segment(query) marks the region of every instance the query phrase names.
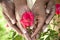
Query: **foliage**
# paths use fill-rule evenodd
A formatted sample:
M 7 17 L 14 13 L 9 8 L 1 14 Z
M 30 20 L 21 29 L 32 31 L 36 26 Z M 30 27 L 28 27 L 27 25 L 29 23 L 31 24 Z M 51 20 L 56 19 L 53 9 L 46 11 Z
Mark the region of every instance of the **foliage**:
M 21 36 L 17 35 L 13 40 L 26 40 Z
M 42 32 L 39 38 L 39 40 L 58 40 L 58 33 L 55 31 L 51 29 L 48 29 L 47 32 Z

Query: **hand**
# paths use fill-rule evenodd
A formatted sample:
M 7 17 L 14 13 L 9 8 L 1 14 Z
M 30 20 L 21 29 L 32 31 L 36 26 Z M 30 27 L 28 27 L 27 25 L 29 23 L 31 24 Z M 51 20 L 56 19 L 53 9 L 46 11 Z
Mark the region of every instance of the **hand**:
M 49 14 L 50 12 L 53 14 L 54 14 L 55 11 L 53 10 L 54 11 L 53 13 L 51 12 L 52 8 L 54 6 L 55 3 L 54 3 L 55 1 L 54 0 L 36 0 L 36 1 L 33 7 L 32 7 L 32 11 L 34 14 L 35 15 L 35 21 L 34 22 L 36 22 L 37 19 L 37 23 L 38 23 L 37 28 L 35 29 L 34 33 L 31 35 L 31 37 L 34 37 L 42 28 L 45 22 L 46 19 L 46 16 L 48 16 L 47 14 Z M 34 28 L 36 25 L 34 25 Z M 48 19 L 49 17 L 47 18 Z M 45 6 L 47 6 L 45 7 Z M 50 19 L 52 18 L 52 17 Z M 47 4 L 46 4 L 47 3 Z M 46 9 L 45 8 L 46 8 Z M 47 21 L 46 21 L 47 22 Z
M 15 14 L 14 11 L 15 11 L 14 8 L 15 10 L 13 2 L 10 0 L 3 0 L 2 3 L 3 10 L 6 15 L 10 20 L 12 24 L 15 24 L 16 22 Z
M 14 8 L 15 10 L 14 5 L 11 0 L 3 0 L 1 3 L 1 5 L 3 9 L 3 14 L 8 23 L 9 26 L 13 28 L 12 29 L 19 33 L 21 36 L 22 33 L 20 29 L 16 26 L 16 20 L 15 16 L 15 12 Z
M 1 4 L 2 4 L 3 10 L 3 14 L 5 18 L 8 22 L 8 26 L 9 24 L 12 28 L 12 29 L 16 30 L 16 32 L 20 33 L 18 34 L 23 34 L 25 36 L 26 40 L 31 40 L 31 38 L 30 38 L 28 33 L 24 31 L 26 31 L 26 29 L 24 29 L 20 23 L 20 19 L 25 11 L 29 11 L 28 6 L 27 8 L 26 0 L 17 0 L 19 1 L 15 0 L 14 1 L 8 0 L 3 0 Z M 15 17 L 16 15 L 16 19 Z M 20 26 L 20 27 L 19 28 L 19 26 Z
M 29 8 L 27 6 L 26 0 L 18 0 L 18 1 L 17 0 L 14 0 L 13 4 L 10 0 L 9 1 L 8 0 L 6 0 L 1 3 L 3 4 L 3 9 L 5 10 L 3 11 L 4 13 L 3 13 L 6 19 L 9 22 L 9 25 L 11 25 L 12 28 L 15 29 L 20 34 L 22 32 L 25 36 L 27 40 L 31 40 L 31 38 L 29 36 L 27 32 L 23 32 L 27 30 L 22 27 L 22 25 L 20 24 L 20 19 L 21 19 L 23 13 L 26 11 L 30 11 Z M 48 6 L 47 6 L 47 9 L 45 9 L 45 5 L 46 3 L 50 4 L 50 1 L 49 2 L 48 1 L 41 1 L 41 0 L 38 0 L 36 2 L 32 9 L 33 11 L 32 12 L 34 13 L 35 16 L 35 20 L 38 19 L 38 21 L 39 23 L 38 23 L 38 26 L 34 33 L 30 36 L 33 37 L 34 35 L 36 35 L 43 25 L 43 26 L 44 22 L 46 20 L 46 13 L 45 13 L 45 10 L 49 9 L 50 10 L 50 7 L 48 8 Z M 15 24 L 17 24 L 17 22 L 20 27 L 16 28 L 17 26 Z M 40 3 L 42 3 L 42 5 Z M 17 17 L 15 18 L 15 16 Z M 22 31 L 23 29 L 24 31 Z M 46 12 L 49 13 L 49 12 Z M 45 2 L 43 3 L 43 2 Z M 16 22 L 16 21 L 18 21 Z M 51 4 L 52 5 L 52 4 Z M 50 5 L 49 5 L 50 6 Z M 47 15 L 48 16 L 48 15 Z M 12 21 L 13 20 L 13 21 Z M 41 20 L 42 20 L 42 21 Z M 36 21 L 35 21 L 36 22 Z M 13 24 L 14 24 L 14 25 Z M 41 26 L 41 27 L 40 27 Z
M 12 27 L 12 29 L 14 29 L 17 32 L 18 32 L 20 36 L 22 34 L 25 36 L 26 40 L 31 40 L 31 38 L 29 37 L 28 33 L 26 33 L 24 34 L 25 31 L 24 28 L 22 26 L 20 26 L 21 24 L 20 24 L 20 18 L 21 18 L 22 14 L 21 12 L 24 12 L 27 11 L 27 5 L 26 5 L 26 0 L 18 0 L 18 1 L 17 0 L 11 1 L 11 0 L 3 0 L 1 4 L 2 4 L 2 7 L 3 7 L 3 14 L 5 18 L 8 21 L 8 25 L 10 25 Z M 18 27 L 19 25 L 20 27 Z M 14 4 L 16 4 L 14 5 Z M 17 16 L 19 16 L 17 17 Z M 18 11 L 18 12 L 17 12 Z M 17 13 L 16 12 L 17 12 Z M 16 17 L 15 17 L 16 16 Z M 23 31 L 24 31 L 24 32 Z
M 48 14 L 44 25 L 43 26 L 42 30 L 44 33 L 44 29 L 45 31 L 47 27 L 53 17 L 55 13 L 55 6 L 53 6 L 51 11 L 49 15 Z
M 27 1 L 25 0 L 17 0 L 19 1 L 15 0 L 14 0 L 15 6 L 15 13 L 17 21 L 17 22 L 19 26 L 18 25 L 19 28 L 22 32 L 26 39 L 27 40 L 31 40 L 31 39 L 27 31 L 27 29 L 22 26 L 24 26 L 21 22 L 22 17 L 24 13 L 30 11 L 27 5 Z M 25 20 L 25 19 L 24 18 L 24 20 Z

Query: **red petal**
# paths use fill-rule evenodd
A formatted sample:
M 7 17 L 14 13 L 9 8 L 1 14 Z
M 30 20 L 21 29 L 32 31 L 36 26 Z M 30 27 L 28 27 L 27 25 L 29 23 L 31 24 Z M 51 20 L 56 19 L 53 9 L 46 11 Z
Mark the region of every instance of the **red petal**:
M 28 27 L 33 25 L 34 21 L 34 16 L 32 12 L 30 11 L 26 12 L 24 12 L 20 21 L 22 22 L 20 23 L 24 26 L 22 27 Z M 22 19 L 23 19 L 23 20 L 22 21 Z
M 56 14 L 59 15 L 60 13 L 60 4 L 56 4 Z

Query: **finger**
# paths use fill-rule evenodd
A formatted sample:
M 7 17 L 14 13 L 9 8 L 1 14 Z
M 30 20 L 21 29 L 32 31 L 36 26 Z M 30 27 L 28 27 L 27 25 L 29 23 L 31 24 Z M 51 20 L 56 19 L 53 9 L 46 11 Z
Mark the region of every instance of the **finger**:
M 34 25 L 37 24 L 37 20 L 39 15 L 42 15 L 40 16 L 44 15 L 45 17 L 45 4 L 44 2 L 43 4 L 44 0 L 40 1 L 42 0 L 37 0 L 33 6 L 32 9 L 33 15 L 34 13 L 34 17 L 35 21 L 34 19 Z M 33 28 L 34 28 L 34 27 L 33 26 Z
M 14 11 L 14 6 L 12 2 L 10 1 L 12 0 L 3 0 L 2 5 L 3 9 L 5 13 L 12 23 L 13 24 L 17 23 L 16 22 Z
M 55 13 L 55 7 L 54 5 L 51 11 L 50 15 L 48 15 L 48 16 L 45 23 L 48 24 L 49 24 L 49 23 L 53 17 Z
M 23 28 L 21 28 L 20 27 L 21 25 L 18 23 L 17 26 L 18 24 L 19 28 L 23 30 L 21 30 L 23 34 L 25 38 L 27 39 L 25 40 L 31 40 L 28 33 L 27 34 Z M 24 32 L 25 33 L 23 33 L 23 32 Z
M 31 36 L 32 37 L 36 36 L 36 35 L 42 28 L 42 27 L 44 24 L 45 19 L 39 19 L 37 28 L 36 28 L 34 32 Z
M 43 32 L 46 32 L 48 30 L 47 25 L 49 24 L 55 13 L 55 7 L 54 5 L 51 11 L 51 12 L 46 19 L 45 23 L 47 24 L 44 24 L 43 28 L 42 29 Z
M 48 30 L 47 25 L 49 24 L 55 13 L 55 7 L 53 7 L 51 11 L 50 16 L 49 14 L 45 22 L 46 24 L 45 23 L 42 29 L 44 33 L 45 32 Z
M 10 24 L 10 27 L 14 30 L 20 35 L 22 35 L 22 33 L 20 29 L 15 25 L 12 24 L 9 19 L 5 14 L 3 11 L 3 14 L 8 23 L 9 26 Z
M 27 30 L 21 26 L 23 25 L 20 24 L 20 22 L 18 22 L 19 27 L 21 30 L 23 34 L 26 39 L 27 40 L 31 40 L 31 39 L 28 33 L 27 34 Z
M 39 0 L 37 0 L 34 5 L 32 9 L 32 11 L 34 14 L 36 19 L 38 19 L 38 25 L 34 32 L 31 36 L 31 38 L 35 36 L 36 36 L 36 35 L 42 27 L 44 23 L 46 17 L 45 10 L 45 3 L 44 5 L 43 1 Z
M 17 25 L 12 25 L 12 24 L 6 15 L 4 14 L 5 19 L 7 20 L 9 24 L 12 28 L 13 29 L 14 29 L 18 34 L 23 36 L 24 37 L 28 40 L 32 40 L 30 39 L 27 38 L 29 37 L 27 33 L 25 34 L 24 35 L 24 36 L 22 34 L 21 30 L 17 27 L 15 26 Z M 26 36 L 27 36 L 28 37 L 26 37 Z
M 28 1 L 24 0 L 17 0 L 19 1 L 15 0 L 14 1 L 15 5 L 16 17 L 17 21 L 19 25 L 19 27 L 21 30 L 26 39 L 27 40 L 31 40 L 31 39 L 26 29 L 24 28 L 23 27 L 20 22 L 21 18 L 22 18 L 22 14 L 27 11 L 28 11 L 27 5 L 26 2 Z
M 34 24 L 29 28 L 34 31 L 35 30 L 38 23 L 36 17 L 34 15 L 35 19 L 34 17 Z
M 56 5 L 55 4 L 55 0 L 49 0 L 46 10 L 46 14 L 47 12 L 49 14 L 52 8 L 52 6 Z
M 16 18 L 18 23 L 21 27 L 22 29 L 20 30 L 24 30 L 22 27 L 21 23 L 20 25 L 20 19 L 23 17 L 21 17 L 24 11 L 25 13 L 26 9 L 26 0 L 17 0 L 19 1 L 15 0 L 14 1 L 15 5 L 15 9 L 16 13 L 14 14 L 16 14 Z M 26 30 L 25 32 L 23 31 L 21 31 L 24 32 L 25 34 Z M 19 26 L 19 28 L 20 28 L 20 27 Z
M 17 0 L 19 1 L 15 0 L 14 0 L 15 8 L 15 12 L 17 21 L 20 20 L 21 17 L 24 12 L 28 10 L 27 5 L 27 0 Z M 18 17 L 18 15 L 19 15 L 19 16 Z

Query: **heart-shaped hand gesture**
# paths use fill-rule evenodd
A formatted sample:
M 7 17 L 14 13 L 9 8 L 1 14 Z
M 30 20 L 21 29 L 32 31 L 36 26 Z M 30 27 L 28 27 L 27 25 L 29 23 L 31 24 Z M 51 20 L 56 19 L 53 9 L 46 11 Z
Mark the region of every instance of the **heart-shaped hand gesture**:
M 2 1 L 1 2 L 3 9 L 3 14 L 5 18 L 8 22 L 11 27 L 17 32 L 19 33 L 17 34 L 22 34 L 22 37 L 23 35 L 26 39 L 27 40 L 37 40 L 35 39 L 36 35 L 40 32 L 39 31 L 41 32 L 41 29 L 45 28 L 45 27 L 50 21 L 54 15 L 55 11 L 55 6 L 54 8 L 55 3 L 54 2 L 56 1 L 52 0 L 36 0 L 35 4 L 33 6 L 31 10 L 27 5 L 27 0 L 4 0 Z M 29 30 L 30 30 L 30 31 L 29 32 Z

